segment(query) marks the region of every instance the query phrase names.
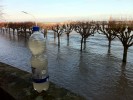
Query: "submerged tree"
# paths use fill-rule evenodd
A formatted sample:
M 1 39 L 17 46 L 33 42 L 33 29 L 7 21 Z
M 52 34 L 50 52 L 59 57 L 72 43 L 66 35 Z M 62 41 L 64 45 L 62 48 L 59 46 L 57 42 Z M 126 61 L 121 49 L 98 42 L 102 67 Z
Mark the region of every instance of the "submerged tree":
M 119 39 L 123 45 L 123 50 L 124 48 L 123 53 L 123 62 L 126 62 L 127 60 L 127 56 L 128 48 L 133 45 L 133 26 L 130 24 L 121 23 L 117 24 L 117 27 L 115 29 L 116 35 Z
M 106 35 L 106 36 L 108 40 L 108 44 L 109 50 L 108 50 L 110 53 L 111 41 L 115 39 L 116 35 L 113 34 L 115 34 L 114 29 L 116 26 L 116 25 L 115 21 L 109 21 L 109 23 L 104 23 L 104 22 L 101 24 L 97 24 L 97 29 L 98 33 Z
M 28 36 L 29 33 L 29 37 L 32 33 L 32 28 L 34 25 L 34 23 L 32 22 L 26 22 L 22 23 L 22 26 L 21 27 L 23 31 L 25 38 Z M 28 28 L 29 31 L 27 31 Z
M 58 40 L 58 45 L 60 48 L 60 37 L 64 31 L 63 27 L 59 25 L 56 25 L 52 27 L 52 30 L 57 34 Z
M 73 29 L 73 25 L 71 24 L 65 24 L 67 25 L 63 25 L 64 30 L 67 36 L 67 45 L 69 45 L 69 39 L 70 33 L 71 33 Z
M 49 29 L 50 29 L 50 25 L 46 24 L 40 22 L 39 24 L 38 22 L 38 26 L 41 28 L 41 32 L 45 35 L 43 36 L 47 38 L 47 34 Z
M 78 22 L 75 26 L 75 31 L 81 35 L 81 52 L 82 50 L 83 45 L 82 47 L 83 41 L 84 43 L 84 50 L 86 47 L 86 40 L 89 36 L 94 35 L 96 28 L 95 24 L 91 22 Z
M 13 31 L 13 35 L 15 35 L 15 31 L 16 27 L 15 23 L 11 22 L 8 24 L 9 30 L 10 31 L 11 28 Z M 11 32 L 9 32 L 9 33 L 10 33 Z

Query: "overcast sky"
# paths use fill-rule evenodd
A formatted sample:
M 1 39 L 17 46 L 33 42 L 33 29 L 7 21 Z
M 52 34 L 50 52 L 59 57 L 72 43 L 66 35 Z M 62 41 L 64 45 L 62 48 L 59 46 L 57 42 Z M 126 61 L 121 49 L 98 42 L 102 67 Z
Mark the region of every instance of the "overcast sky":
M 2 5 L 4 6 L 4 10 L 3 10 L 5 14 L 4 16 L 6 20 L 17 21 L 26 21 L 30 20 L 45 21 L 60 21 L 69 20 L 89 18 L 92 19 L 105 19 L 110 17 L 108 16 L 121 17 L 133 17 L 133 0 L 2 0 Z M 22 13 L 21 11 L 25 11 L 26 12 L 30 14 L 28 14 Z

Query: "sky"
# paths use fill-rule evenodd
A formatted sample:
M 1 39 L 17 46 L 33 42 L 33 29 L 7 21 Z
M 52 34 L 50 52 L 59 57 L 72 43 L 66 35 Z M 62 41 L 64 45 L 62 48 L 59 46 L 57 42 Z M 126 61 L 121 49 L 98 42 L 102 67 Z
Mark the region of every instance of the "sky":
M 133 5 L 133 0 L 0 0 L 0 5 L 3 5 L 4 19 L 7 21 L 34 21 L 34 20 L 38 21 L 57 22 L 61 21 L 82 20 L 88 19 L 93 20 L 100 20 L 109 19 L 110 17 L 111 16 L 117 18 L 132 18 L 133 16 L 133 8 L 132 3 Z M 26 13 L 28 14 L 23 13 L 22 11 L 28 12 Z

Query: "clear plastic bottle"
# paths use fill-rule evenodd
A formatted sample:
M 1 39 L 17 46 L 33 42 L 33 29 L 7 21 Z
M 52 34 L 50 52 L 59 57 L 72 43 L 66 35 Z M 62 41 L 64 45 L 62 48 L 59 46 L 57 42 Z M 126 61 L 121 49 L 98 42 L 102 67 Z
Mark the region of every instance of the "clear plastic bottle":
M 39 33 L 39 27 L 35 26 L 34 28 L 33 26 L 33 34 L 30 36 L 28 46 L 29 44 L 29 48 L 32 54 L 31 61 L 32 73 L 33 85 L 34 89 L 40 93 L 41 92 L 44 90 L 47 91 L 49 87 L 49 82 L 48 69 L 47 65 L 48 67 L 48 64 L 46 52 L 46 42 L 44 36 L 40 31 Z

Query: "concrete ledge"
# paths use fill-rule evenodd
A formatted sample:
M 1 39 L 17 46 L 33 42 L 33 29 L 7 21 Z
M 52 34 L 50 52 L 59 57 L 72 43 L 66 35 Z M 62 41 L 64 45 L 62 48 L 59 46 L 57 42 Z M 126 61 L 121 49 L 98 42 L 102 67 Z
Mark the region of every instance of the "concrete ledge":
M 0 63 L 0 86 L 3 90 L 9 94 L 8 96 L 10 95 L 17 100 L 85 100 L 84 98 L 67 90 L 56 85 L 50 82 L 50 87 L 48 91 L 47 92 L 43 91 L 42 93 L 37 93 L 33 88 L 31 80 L 31 74 L 27 72 L 20 70 L 9 65 L 2 63 Z

